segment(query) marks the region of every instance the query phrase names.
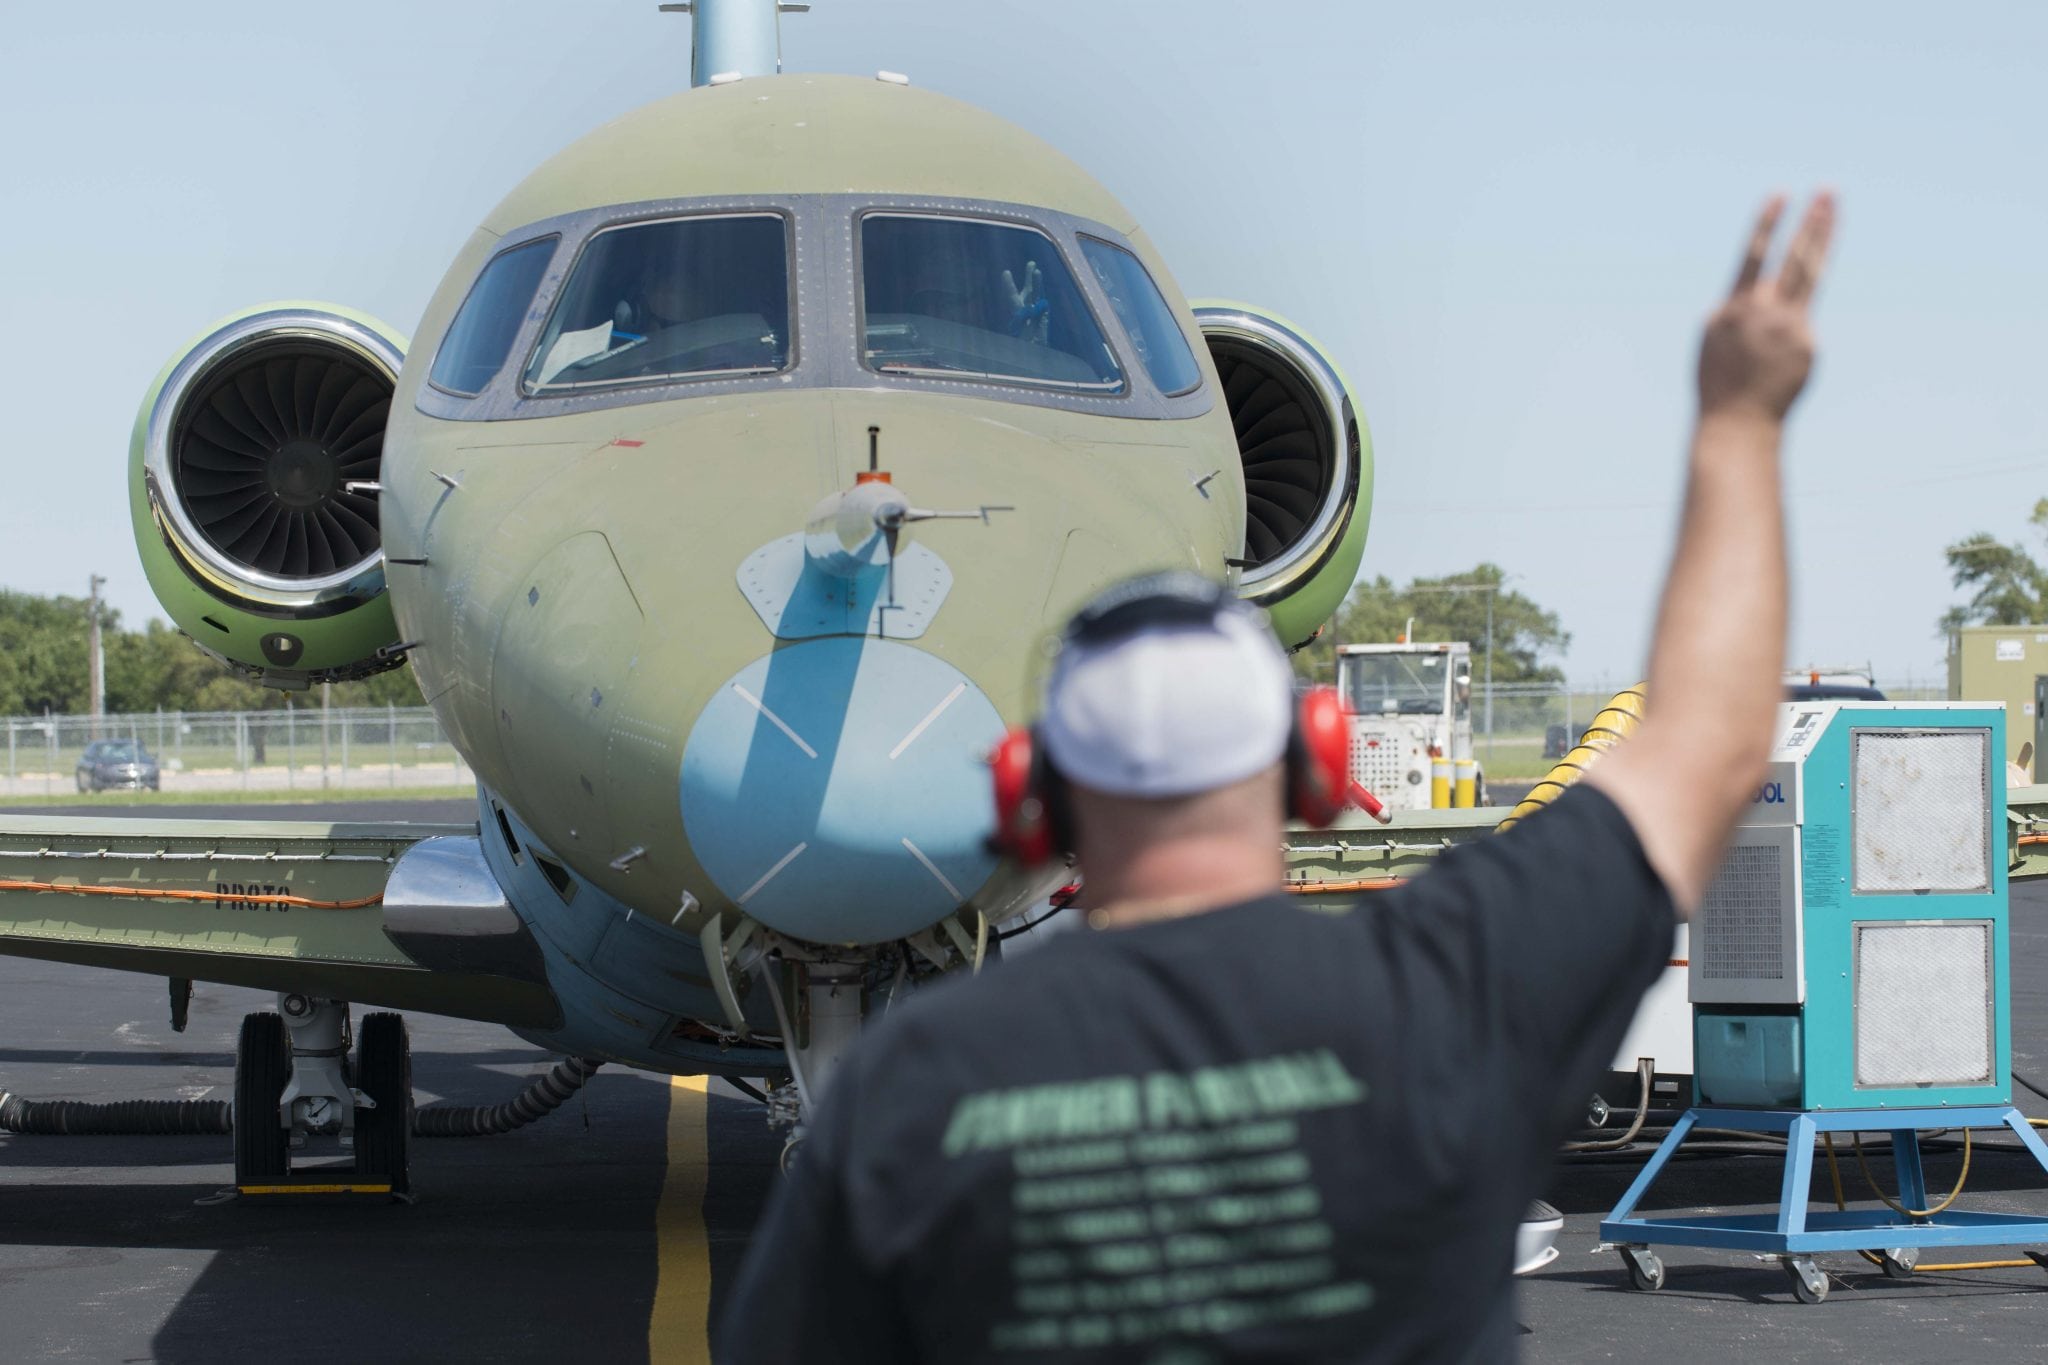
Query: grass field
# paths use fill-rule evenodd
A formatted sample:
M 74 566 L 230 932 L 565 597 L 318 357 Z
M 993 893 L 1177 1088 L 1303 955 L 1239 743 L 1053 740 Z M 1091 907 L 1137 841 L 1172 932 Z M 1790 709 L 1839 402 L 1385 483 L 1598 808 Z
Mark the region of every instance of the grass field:
M 1540 758 L 1540 748 L 1520 751 L 1496 748 L 1495 761 L 1484 764 L 1484 750 L 1482 746 L 1477 749 L 1490 782 L 1533 782 L 1548 774 L 1556 760 Z

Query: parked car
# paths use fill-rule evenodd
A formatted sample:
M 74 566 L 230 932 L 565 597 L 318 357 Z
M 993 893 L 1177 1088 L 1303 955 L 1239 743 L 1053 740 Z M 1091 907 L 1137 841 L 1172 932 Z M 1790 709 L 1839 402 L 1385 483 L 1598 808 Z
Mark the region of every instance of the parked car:
M 1574 745 L 1572 728 L 1564 724 L 1552 723 L 1546 726 L 1543 757 L 1547 759 L 1555 759 L 1564 757 Z
M 127 739 L 105 739 L 94 741 L 87 746 L 75 770 L 77 788 L 81 792 L 118 788 L 159 790 L 160 786 L 160 767 L 138 741 Z

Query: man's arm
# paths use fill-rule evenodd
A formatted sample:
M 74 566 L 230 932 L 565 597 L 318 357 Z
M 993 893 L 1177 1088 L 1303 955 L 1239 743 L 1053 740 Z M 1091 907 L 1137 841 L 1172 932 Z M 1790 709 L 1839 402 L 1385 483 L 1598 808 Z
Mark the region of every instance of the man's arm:
M 1834 200 L 1824 191 L 1810 205 L 1775 276 L 1765 276 L 1765 262 L 1784 202 L 1773 198 L 1755 226 L 1732 292 L 1706 325 L 1699 361 L 1699 409 L 1677 550 L 1665 585 L 1652 651 L 1646 720 L 1634 738 L 1595 766 L 1586 778 L 1619 805 L 1684 917 L 1697 905 L 1714 873 L 1727 835 L 1763 773 L 1782 684 L 1787 605 L 1784 533 L 1778 457 L 1785 416 L 1804 385 L 1814 356 L 1808 310 L 1834 227 Z

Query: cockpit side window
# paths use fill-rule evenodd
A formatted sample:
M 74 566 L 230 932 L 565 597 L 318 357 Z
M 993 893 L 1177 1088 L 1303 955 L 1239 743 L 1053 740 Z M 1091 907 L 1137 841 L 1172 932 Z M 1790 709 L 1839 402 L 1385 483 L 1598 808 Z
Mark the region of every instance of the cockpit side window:
M 1080 237 L 1081 248 L 1147 372 L 1162 394 L 1173 396 L 1191 391 L 1201 383 L 1201 372 L 1190 345 L 1158 287 L 1137 256 L 1113 243 L 1085 235 Z
M 487 264 L 450 325 L 428 376 L 433 386 L 461 397 L 481 393 L 502 369 L 559 239 L 547 236 L 502 251 Z
M 527 394 L 555 395 L 698 376 L 775 372 L 789 367 L 794 352 L 789 304 L 789 232 L 787 219 L 773 213 L 678 218 L 609 228 L 592 237 L 569 276 L 524 376 Z
M 953 379 L 989 379 L 1092 392 L 1118 392 L 1125 386 L 1121 368 L 1053 239 L 1035 229 L 979 219 L 873 212 L 860 219 L 863 364 L 879 373 Z

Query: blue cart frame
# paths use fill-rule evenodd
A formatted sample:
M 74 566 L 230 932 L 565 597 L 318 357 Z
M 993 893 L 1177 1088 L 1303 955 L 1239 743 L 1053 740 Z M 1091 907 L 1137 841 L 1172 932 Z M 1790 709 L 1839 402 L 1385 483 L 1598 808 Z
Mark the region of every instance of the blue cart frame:
M 1602 1242 L 1619 1248 L 1637 1288 L 1654 1289 L 1663 1283 L 1663 1267 L 1648 1247 L 1663 1244 L 1741 1251 L 1781 1257 L 1801 1301 L 1816 1302 L 1825 1297 L 1827 1280 L 1812 1264 L 1813 1253 L 1866 1250 L 1885 1254 L 1887 1271 L 1909 1272 L 1911 1260 L 1893 1253 L 1932 1246 L 1999 1246 L 2048 1241 L 2048 1220 L 2023 1215 L 1945 1211 L 1918 1217 L 1898 1215 L 1888 1207 L 1873 1211 L 1809 1211 L 1815 1138 L 1824 1132 L 1889 1132 L 1904 1205 L 1908 1210 L 1929 1208 L 1918 1139 L 1921 1130 L 2010 1128 L 2047 1173 L 2048 1149 L 2018 1108 L 2007 1106 L 1831 1111 L 1750 1110 L 1694 1108 L 1685 1113 L 1600 1227 Z M 1786 1135 L 1787 1145 L 1781 1194 L 1777 1214 L 1640 1218 L 1631 1215 L 1695 1126 Z

